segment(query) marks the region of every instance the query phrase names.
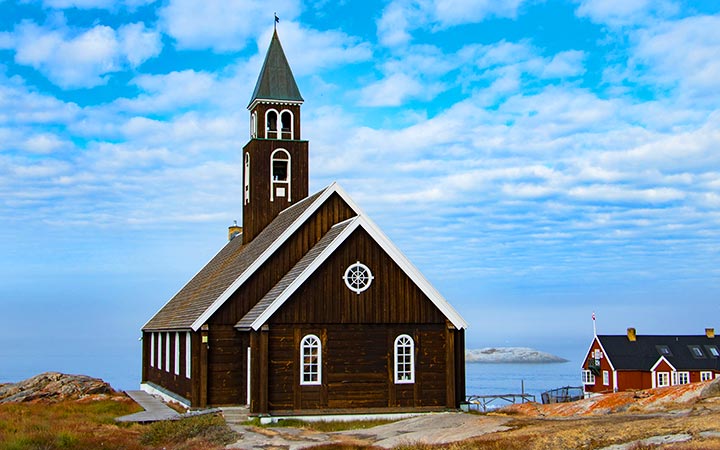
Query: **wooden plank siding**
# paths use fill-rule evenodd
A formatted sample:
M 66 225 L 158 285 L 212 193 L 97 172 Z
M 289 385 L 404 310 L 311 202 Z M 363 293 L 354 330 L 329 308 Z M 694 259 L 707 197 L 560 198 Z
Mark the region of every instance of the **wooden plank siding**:
M 150 347 L 152 339 L 149 332 L 143 332 L 143 382 L 150 382 L 169 390 L 173 392 L 187 400 L 191 400 L 192 396 L 192 381 L 186 377 L 185 342 L 185 337 L 186 333 L 184 331 L 179 333 L 180 353 L 178 374 L 175 374 L 176 369 L 175 364 L 175 346 L 176 332 L 162 332 L 163 337 L 162 342 L 162 348 L 158 348 L 158 335 L 162 333 L 155 333 L 155 347 L 154 355 L 155 359 L 152 368 L 150 364 Z M 166 365 L 166 352 L 169 347 L 170 355 L 170 365 Z M 161 358 L 162 360 L 162 369 L 158 369 Z
M 243 239 L 245 243 L 249 242 L 253 239 L 283 210 L 308 196 L 308 141 L 301 141 L 253 139 L 243 148 L 243 156 L 247 152 L 250 156 L 251 175 L 250 180 L 250 201 L 247 205 L 243 202 Z M 278 149 L 285 149 L 290 155 L 290 188 L 285 197 L 275 197 L 273 201 L 270 200 L 271 178 L 271 154 Z M 243 169 L 243 187 L 245 173 Z
M 426 324 L 430 323 L 445 324 L 446 319 L 442 313 L 413 282 L 381 247 L 362 229 L 357 229 L 290 298 L 270 319 L 270 324 L 321 323 L 366 324 L 382 324 L 403 323 Z M 359 294 L 348 290 L 342 277 L 347 267 L 358 260 L 370 268 L 374 277 L 369 289 Z M 333 293 L 331 297 L 317 293 Z
M 444 324 L 362 325 L 305 324 L 294 326 L 271 326 L 269 331 L 268 412 L 336 409 L 417 408 L 434 407 L 438 409 L 457 406 L 447 404 L 447 385 L 453 381 L 446 379 L 446 328 Z M 322 356 L 321 385 L 300 385 L 300 340 L 309 333 L 320 337 L 322 344 Z M 415 356 L 416 378 L 413 384 L 395 384 L 393 371 L 394 341 L 399 334 L 409 334 L 415 340 Z M 251 412 L 261 412 L 252 408 Z

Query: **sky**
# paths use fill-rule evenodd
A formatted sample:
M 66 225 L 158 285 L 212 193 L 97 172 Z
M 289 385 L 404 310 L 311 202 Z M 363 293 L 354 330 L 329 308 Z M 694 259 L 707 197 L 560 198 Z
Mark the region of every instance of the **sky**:
M 123 384 L 139 378 L 140 327 L 223 246 L 233 219 L 241 223 L 241 149 L 249 138 L 249 102 L 278 14 L 278 33 L 303 96 L 302 135 L 310 142 L 310 192 L 337 181 L 468 321 L 467 347 L 524 345 L 580 359 L 592 336 L 591 312 L 596 312 L 598 333 L 621 334 L 632 325 L 641 334 L 701 334 L 705 327 L 720 327 L 720 3 L 712 0 L 446 0 L 327 1 L 183 0 L 0 0 L 0 381 L 34 374 L 34 370 L 92 371 Z

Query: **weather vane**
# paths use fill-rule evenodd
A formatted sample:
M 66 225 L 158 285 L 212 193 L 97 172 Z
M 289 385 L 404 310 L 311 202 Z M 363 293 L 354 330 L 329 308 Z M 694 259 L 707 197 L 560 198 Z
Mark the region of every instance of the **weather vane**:
M 277 24 L 278 24 L 280 20 L 275 11 L 274 16 L 274 25 L 275 31 L 277 28 Z

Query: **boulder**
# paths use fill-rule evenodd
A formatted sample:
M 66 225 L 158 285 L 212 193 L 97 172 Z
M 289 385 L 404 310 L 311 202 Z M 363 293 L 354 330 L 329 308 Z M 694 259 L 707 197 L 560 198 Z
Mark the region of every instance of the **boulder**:
M 82 375 L 71 375 L 54 372 L 47 372 L 16 383 L 9 383 L 0 385 L 0 403 L 26 402 L 38 400 L 57 401 L 69 399 L 78 399 L 97 394 L 115 394 L 115 390 L 107 383 L 100 379 Z
M 716 378 L 716 379 L 703 388 L 700 394 L 700 398 L 704 399 L 714 397 L 720 396 L 720 378 Z

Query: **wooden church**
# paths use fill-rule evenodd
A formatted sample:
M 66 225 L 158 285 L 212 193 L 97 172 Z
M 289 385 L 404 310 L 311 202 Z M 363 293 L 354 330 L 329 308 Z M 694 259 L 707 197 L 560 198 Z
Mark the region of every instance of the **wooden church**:
M 273 36 L 248 109 L 250 113 L 250 140 L 243 149 L 243 225 L 230 228 L 230 241 L 144 325 L 143 330 L 142 389 L 198 408 L 213 405 L 248 405 L 253 415 L 290 415 L 437 411 L 458 408 L 465 396 L 464 333 L 467 323 L 342 189 L 336 182 L 310 196 L 308 185 L 308 142 L 301 139 L 301 96 L 276 32 Z

